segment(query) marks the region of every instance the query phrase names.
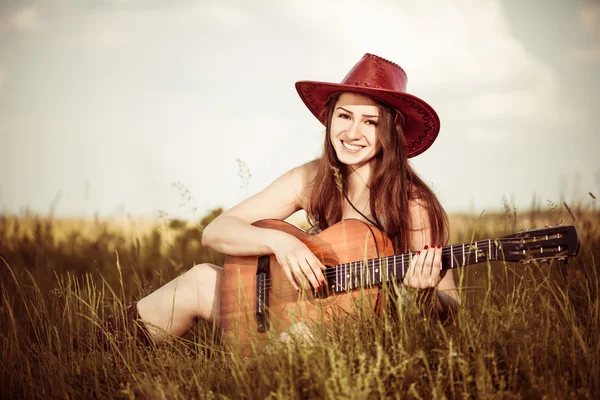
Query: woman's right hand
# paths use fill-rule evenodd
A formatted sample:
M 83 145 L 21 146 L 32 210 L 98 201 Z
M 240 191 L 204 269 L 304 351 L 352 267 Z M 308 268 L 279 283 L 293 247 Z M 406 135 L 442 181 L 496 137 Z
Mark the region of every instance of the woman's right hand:
M 277 232 L 279 233 L 272 246 L 274 255 L 290 281 L 297 291 L 301 291 L 301 288 L 308 289 L 312 286 L 316 292 L 320 292 L 326 285 L 326 280 L 323 273 L 326 268 L 320 261 L 301 240 L 285 232 Z

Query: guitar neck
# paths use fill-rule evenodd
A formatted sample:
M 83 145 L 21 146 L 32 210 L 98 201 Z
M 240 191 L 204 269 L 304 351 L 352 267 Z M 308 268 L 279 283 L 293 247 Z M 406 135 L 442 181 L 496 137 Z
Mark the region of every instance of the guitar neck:
M 334 283 L 334 291 L 338 292 L 377 285 L 387 281 L 394 280 L 401 281 L 409 267 L 413 257 L 416 253 L 403 254 L 336 265 L 331 276 Z M 487 239 L 471 243 L 465 243 L 447 246 L 442 249 L 442 269 L 452 269 L 488 261 L 498 260 L 498 252 L 499 246 L 495 239 Z

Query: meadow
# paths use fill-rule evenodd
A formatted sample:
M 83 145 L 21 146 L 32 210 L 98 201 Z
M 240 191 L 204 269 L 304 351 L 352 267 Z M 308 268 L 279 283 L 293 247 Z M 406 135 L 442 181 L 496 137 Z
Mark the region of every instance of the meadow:
M 0 216 L 0 272 L 1 284 L 0 321 L 0 398 L 127 398 L 168 399 L 209 398 L 335 399 L 416 398 L 518 398 L 600 398 L 600 328 L 599 271 L 596 262 L 600 255 L 600 214 L 593 197 L 588 206 L 549 205 L 521 213 L 506 204 L 505 213 L 450 216 L 451 243 L 467 242 L 547 225 L 576 225 L 582 245 L 578 256 L 565 263 L 483 263 L 454 271 L 463 304 L 456 316 L 445 324 L 409 304 L 379 318 L 366 311 L 346 325 L 316 332 L 316 342 L 300 342 L 246 358 L 228 349 L 215 326 L 201 322 L 183 338 L 175 338 L 158 348 L 108 340 L 105 345 L 95 344 L 93 337 L 108 315 L 166 283 L 196 263 L 209 262 L 222 265 L 225 256 L 201 246 L 202 228 L 222 211 L 218 209 L 194 223 L 165 219 L 151 222 L 87 220 L 63 220 L 32 215 Z

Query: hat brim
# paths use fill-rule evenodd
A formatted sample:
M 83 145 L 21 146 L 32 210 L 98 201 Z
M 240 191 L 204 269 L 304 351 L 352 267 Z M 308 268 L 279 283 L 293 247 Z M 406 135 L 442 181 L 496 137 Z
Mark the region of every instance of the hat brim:
M 351 85 L 312 81 L 298 81 L 295 85 L 296 89 L 302 100 L 312 113 L 321 123 L 325 124 L 324 105 L 327 100 L 332 94 L 342 92 L 352 92 L 366 95 L 380 100 L 403 114 L 405 121 L 403 127 L 407 145 L 407 157 L 414 157 L 422 153 L 430 147 L 436 139 L 440 129 L 439 117 L 433 108 L 420 98 L 407 93 L 375 88 Z

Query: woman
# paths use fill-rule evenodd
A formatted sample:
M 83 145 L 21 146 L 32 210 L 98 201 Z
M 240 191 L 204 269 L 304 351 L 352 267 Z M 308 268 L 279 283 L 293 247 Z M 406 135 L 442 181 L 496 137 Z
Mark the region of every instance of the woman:
M 296 290 L 325 287 L 324 267 L 303 242 L 284 232 L 252 226 L 255 221 L 269 218 L 284 219 L 300 209 L 305 209 L 315 229 L 324 229 L 343 219 L 356 218 L 381 228 L 392 240 L 396 254 L 420 250 L 413 259 L 403 282 L 405 286 L 416 288 L 424 293 L 437 293 L 436 309 L 443 314 L 456 307 L 459 301 L 452 274 L 440 274 L 442 246 L 447 242 L 447 221 L 445 213 L 434 194 L 416 174 L 407 160 L 426 150 L 434 141 L 439 131 L 439 120 L 434 110 L 422 100 L 405 92 L 406 74 L 398 65 L 372 54 L 365 54 L 340 84 L 306 81 L 296 82 L 298 93 L 308 108 L 326 127 L 323 155 L 318 159 L 288 171 L 263 190 L 222 214 L 204 229 L 202 244 L 229 255 L 255 255 L 274 254 Z M 144 339 L 158 344 L 168 335 L 184 335 L 200 318 L 219 323 L 219 295 L 221 267 L 201 263 L 128 308 L 128 326 L 133 327 L 132 321 L 143 320 L 141 332 Z

